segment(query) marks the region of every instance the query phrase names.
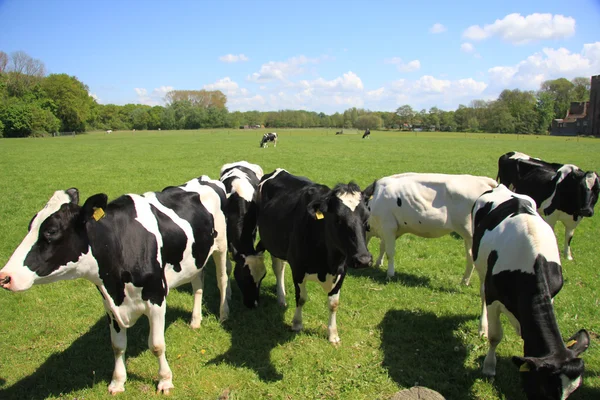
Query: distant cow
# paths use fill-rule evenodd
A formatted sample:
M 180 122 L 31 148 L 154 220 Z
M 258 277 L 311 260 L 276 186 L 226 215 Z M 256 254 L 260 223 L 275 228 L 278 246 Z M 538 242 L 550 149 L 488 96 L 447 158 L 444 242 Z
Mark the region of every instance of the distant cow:
M 362 137 L 362 139 L 369 138 L 370 138 L 370 129 L 367 128 L 364 133 Z
M 178 187 L 169 187 L 160 192 L 150 192 L 142 195 L 130 194 L 124 195 L 108 203 L 106 194 L 96 194 L 86 200 L 83 206 L 79 206 L 79 191 L 74 188 L 56 191 L 44 208 L 35 215 L 30 224 L 28 233 L 0 273 L 0 286 L 11 291 L 27 291 L 32 285 L 68 279 L 85 278 L 95 284 L 102 296 L 105 310 L 108 315 L 115 365 L 108 391 L 112 394 L 123 392 L 126 379 L 125 355 L 128 328 L 132 327 L 141 315 L 147 315 L 150 324 L 149 348 L 158 359 L 158 391 L 167 393 L 173 388 L 172 373 L 165 356 L 165 326 L 166 296 L 171 289 L 191 281 L 194 294 L 191 328 L 199 328 L 202 318 L 203 268 L 211 254 L 217 267 L 217 282 L 221 293 L 220 306 L 220 320 L 226 320 L 229 311 L 226 296 L 227 278 L 225 265 L 227 248 L 225 218 L 221 207 L 226 195 L 222 183 L 202 177 Z
M 600 180 L 597 174 L 592 171 L 585 172 L 576 166 L 571 164 L 549 163 L 518 152 L 510 152 L 501 156 L 498 161 L 498 181 L 518 193 L 525 194 L 533 198 L 537 205 L 537 209 L 549 225 L 554 227 L 557 221 L 561 221 L 565 227 L 565 240 L 563 254 L 569 260 L 573 259 L 570 246 L 574 231 L 583 218 L 593 216 L 595 207 L 600 193 Z
M 584 368 L 584 361 L 577 357 L 588 348 L 590 339 L 588 333 L 582 329 L 564 343 L 556 320 L 551 299 L 560 291 L 563 281 L 558 247 L 552 229 L 535 210 L 535 202 L 530 197 L 511 192 L 503 184 L 485 193 L 476 201 L 473 210 L 473 257 L 481 281 L 482 315 L 480 333 L 487 333 L 490 347 L 483 364 L 483 374 L 490 376 L 495 376 L 496 362 L 495 351 L 503 336 L 499 313 L 504 312 L 524 342 L 524 356 L 511 358 L 519 368 L 527 399 L 549 399 L 564 400 L 581 385 Z
M 260 166 L 243 161 L 222 165 L 220 179 L 225 186 L 228 197 L 226 211 L 228 248 L 235 263 L 234 276 L 240 285 L 251 273 L 252 265 L 263 263 L 261 254 L 256 253 L 254 243 L 256 238 L 257 224 L 257 211 L 256 198 L 259 182 L 263 175 L 263 171 Z M 253 307 L 257 305 L 253 303 L 245 306 Z
M 339 131 L 338 132 L 337 130 L 336 135 L 340 135 L 343 134 L 343 130 Z
M 106 134 L 112 134 L 113 131 L 109 129 L 110 130 L 106 130 Z
M 336 314 L 339 304 L 340 290 L 349 266 L 357 267 L 369 265 L 372 259 L 366 247 L 365 238 L 365 230 L 369 213 L 362 200 L 360 188 L 355 183 L 339 184 L 332 189 L 324 185 L 314 183 L 307 178 L 295 176 L 280 168 L 263 177 L 259 186 L 258 205 L 258 225 L 260 241 L 256 248 L 268 250 L 273 260 L 273 268 L 277 277 L 278 299 L 281 304 L 285 304 L 285 292 L 283 288 L 283 261 L 287 261 L 291 267 L 295 289 L 296 309 L 292 323 L 292 330 L 299 331 L 303 328 L 302 308 L 307 299 L 306 282 L 310 280 L 317 281 L 328 294 L 330 315 L 328 327 L 329 342 L 336 343 L 340 341 L 336 323 Z M 254 269 L 247 275 L 245 284 L 241 285 L 246 304 L 255 304 L 258 298 L 258 289 L 266 271 L 264 266 Z
M 268 147 L 268 142 L 273 142 L 274 146 L 275 147 L 276 147 L 278 138 L 277 133 L 273 132 L 269 133 L 265 133 L 262 138 L 260 143 L 260 147 L 264 148 Z
M 427 238 L 438 238 L 454 231 L 463 238 L 466 256 L 466 267 L 462 282 L 468 286 L 474 266 L 471 251 L 472 244 L 471 209 L 476 199 L 485 191 L 498 186 L 492 178 L 478 176 L 413 173 L 405 173 L 382 178 L 376 181 L 364 191 L 370 211 L 368 240 L 373 236 L 381 238 L 379 255 L 375 265 L 381 267 L 385 251 L 388 261 L 387 278 L 393 277 L 395 272 L 394 266 L 395 240 L 404 234 L 408 233 Z

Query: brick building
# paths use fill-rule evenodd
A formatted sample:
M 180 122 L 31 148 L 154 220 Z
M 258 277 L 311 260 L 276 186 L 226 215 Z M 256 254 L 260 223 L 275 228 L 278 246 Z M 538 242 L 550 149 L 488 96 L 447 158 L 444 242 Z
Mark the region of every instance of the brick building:
M 591 77 L 590 101 L 586 102 L 572 102 L 564 119 L 553 119 L 551 133 L 552 135 L 563 136 L 588 135 L 600 136 L 600 75 Z

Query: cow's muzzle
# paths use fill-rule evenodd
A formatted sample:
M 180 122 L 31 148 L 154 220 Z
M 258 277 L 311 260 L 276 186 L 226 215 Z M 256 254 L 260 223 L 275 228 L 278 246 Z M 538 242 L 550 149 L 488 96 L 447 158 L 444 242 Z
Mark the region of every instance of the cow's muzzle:
M 355 268 L 365 268 L 371 266 L 372 262 L 372 255 L 368 253 L 366 254 L 358 255 L 353 257 L 353 261 L 352 266 Z
M 580 211 L 580 215 L 583 217 L 592 217 L 594 213 L 594 210 L 589 208 L 587 209 L 583 209 Z
M 0 275 L 0 286 L 5 289 L 10 290 L 11 276 L 3 273 L 1 274 Z

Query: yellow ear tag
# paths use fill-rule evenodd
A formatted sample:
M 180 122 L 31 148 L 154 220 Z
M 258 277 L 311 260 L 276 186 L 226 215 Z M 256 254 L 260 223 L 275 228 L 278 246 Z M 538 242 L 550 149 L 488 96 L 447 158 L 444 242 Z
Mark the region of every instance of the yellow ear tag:
M 566 347 L 569 348 L 576 344 L 578 342 L 575 340 L 570 340 L 570 341 L 566 343 Z
M 523 363 L 519 369 L 520 372 L 526 372 L 530 371 L 530 368 L 528 363 Z
M 101 219 L 105 216 L 105 214 L 102 208 L 95 208 L 94 212 L 92 216 L 95 221 L 99 221 Z
M 320 211 L 318 211 L 315 213 L 316 219 L 318 219 L 319 220 L 324 218 L 324 214 Z
M 369 200 L 372 200 L 374 196 L 372 194 L 369 198 Z

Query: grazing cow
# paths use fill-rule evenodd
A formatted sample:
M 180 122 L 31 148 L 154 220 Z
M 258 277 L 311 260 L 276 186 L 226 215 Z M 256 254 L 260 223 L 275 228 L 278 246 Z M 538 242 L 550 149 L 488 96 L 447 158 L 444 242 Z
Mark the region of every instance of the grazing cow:
M 336 135 L 340 135 L 343 134 L 343 130 L 339 131 L 338 132 L 337 130 Z
M 254 265 L 263 263 L 262 254 L 257 253 L 254 246 L 257 228 L 257 211 L 256 196 L 260 180 L 263 175 L 262 167 L 244 161 L 226 164 L 221 168 L 220 179 L 225 186 L 228 198 L 226 211 L 228 247 L 232 258 L 235 263 L 234 276 L 241 288 L 244 282 L 250 275 Z M 255 307 L 257 303 L 246 303 L 246 307 Z
M 106 134 L 112 134 L 113 131 L 109 129 L 110 130 L 106 130 Z
M 273 142 L 274 146 L 275 147 L 276 147 L 278 138 L 278 136 L 276 132 L 272 132 L 270 133 L 265 133 L 262 138 L 260 143 L 260 147 L 264 148 L 268 147 L 268 142 Z
M 310 280 L 317 281 L 328 294 L 330 315 L 328 326 L 328 337 L 330 342 L 336 343 L 340 342 L 336 322 L 336 312 L 339 305 L 340 290 L 345 277 L 348 266 L 358 267 L 367 266 L 372 260 L 365 243 L 365 233 L 368 217 L 368 211 L 363 201 L 360 189 L 355 183 L 339 184 L 332 189 L 324 185 L 314 183 L 306 178 L 292 175 L 280 168 L 263 177 L 259 186 L 258 205 L 258 225 L 260 240 L 257 249 L 266 249 L 271 254 L 273 261 L 273 268 L 276 273 L 279 304 L 285 304 L 285 292 L 283 288 L 283 261 L 287 261 L 291 267 L 295 289 L 296 309 L 292 323 L 292 330 L 299 331 L 303 328 L 302 308 L 307 299 L 306 282 Z M 261 269 L 255 268 L 247 277 L 242 289 L 247 304 L 254 304 L 258 297 L 258 289 L 266 271 L 263 264 Z
M 367 128 L 364 133 L 362 137 L 362 139 L 369 138 L 370 138 L 370 129 Z
M 150 328 L 148 343 L 159 363 L 159 375 L 158 391 L 168 394 L 173 387 L 171 370 L 165 356 L 165 326 L 166 296 L 170 289 L 191 281 L 194 293 L 191 328 L 199 328 L 202 316 L 203 269 L 211 253 L 217 267 L 217 281 L 221 293 L 220 306 L 220 320 L 224 320 L 228 317 L 226 262 L 227 249 L 225 219 L 221 206 L 226 194 L 221 182 L 202 177 L 178 187 L 169 187 L 160 192 L 150 192 L 142 195 L 130 194 L 124 195 L 109 203 L 105 194 L 96 194 L 86 200 L 83 206 L 79 206 L 79 191 L 74 188 L 56 191 L 44 208 L 36 214 L 30 223 L 28 233 L 0 273 L 0 286 L 11 291 L 23 291 L 35 284 L 48 283 L 66 279 L 85 278 L 95 284 L 100 292 L 109 321 L 110 333 L 115 359 L 115 367 L 108 391 L 112 394 L 123 392 L 126 379 L 125 354 L 128 330 L 142 314 L 148 316 Z
M 563 284 L 562 272 L 558 249 L 552 228 L 536 213 L 535 202 L 529 196 L 513 193 L 502 184 L 496 188 L 485 193 L 475 202 L 472 213 L 473 225 L 473 256 L 481 283 L 482 313 L 480 333 L 487 333 L 490 347 L 483 364 L 483 374 L 490 376 L 495 376 L 496 360 L 495 351 L 503 336 L 499 313 L 504 312 L 524 342 L 524 356 L 511 359 L 519 367 L 525 392 L 529 399 L 543 399 L 564 400 L 580 385 L 585 363 L 577 356 L 587 349 L 590 339 L 588 333 L 582 329 L 564 343 L 554 314 L 552 299 L 559 291 Z
M 571 164 L 549 163 L 518 152 L 510 152 L 501 156 L 498 161 L 498 181 L 518 193 L 525 194 L 533 198 L 537 205 L 537 210 L 550 226 L 554 227 L 557 221 L 561 221 L 565 227 L 565 238 L 563 254 L 569 260 L 573 259 L 570 246 L 574 231 L 583 218 L 593 216 L 595 204 L 597 203 L 600 191 L 600 180 L 597 174 L 592 171 L 585 172 L 576 166 Z
M 381 238 L 379 255 L 375 265 L 382 266 L 384 251 L 387 255 L 388 263 L 387 277 L 392 278 L 395 272 L 394 266 L 395 240 L 404 234 L 408 233 L 427 238 L 438 238 L 454 231 L 463 238 L 466 256 L 466 267 L 462 283 L 468 286 L 474 266 L 471 251 L 472 244 L 471 209 L 476 199 L 485 191 L 498 186 L 492 178 L 478 176 L 411 173 L 404 173 L 379 179 L 367 188 L 364 193 L 370 210 L 370 214 L 368 239 L 373 236 Z

